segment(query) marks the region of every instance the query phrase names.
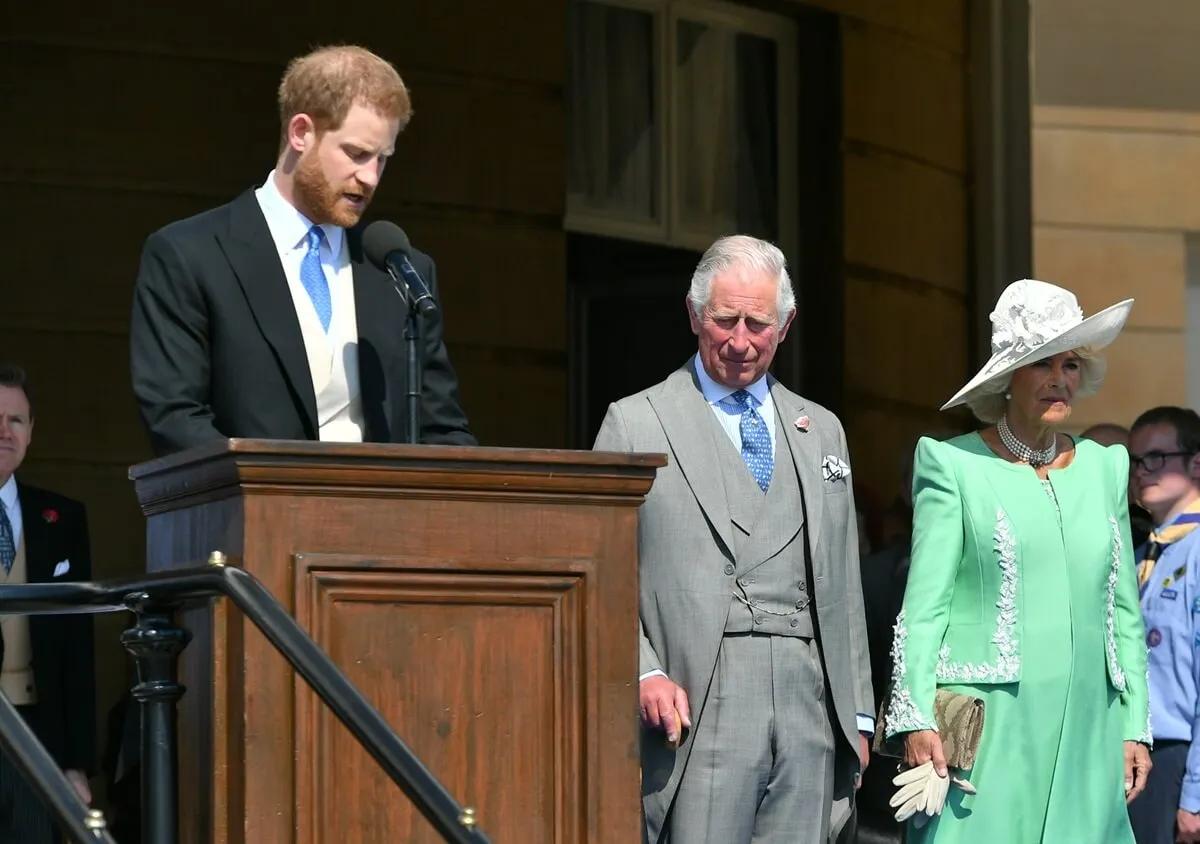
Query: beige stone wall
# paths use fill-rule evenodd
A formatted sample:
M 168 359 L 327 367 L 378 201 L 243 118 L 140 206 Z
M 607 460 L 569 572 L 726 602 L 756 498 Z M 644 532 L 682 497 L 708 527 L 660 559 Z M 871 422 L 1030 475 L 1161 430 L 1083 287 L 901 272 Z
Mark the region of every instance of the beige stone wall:
M 1129 424 L 1141 411 L 1161 403 L 1187 403 L 1187 240 L 1200 229 L 1200 196 L 1194 176 L 1200 161 L 1200 54 L 1194 47 L 1200 37 L 1200 4 L 1161 0 L 1033 0 L 1031 7 L 1033 192 L 1036 275 L 1074 289 L 1087 312 L 1130 296 L 1136 299 L 1128 330 L 1110 349 L 1110 377 L 1101 395 L 1080 404 L 1075 419 L 1078 429 L 1100 420 Z
M 1160 403 L 1186 404 L 1186 234 L 1200 230 L 1200 195 L 1190 174 L 1200 171 L 1200 114 L 1044 105 L 1033 108 L 1034 259 L 1036 276 L 1074 290 L 1087 314 L 1130 296 L 1136 300 L 1127 330 L 1108 351 L 1109 375 L 1101 394 L 1080 403 L 1072 419 L 1076 431 L 1096 422 L 1112 421 L 1128 425 L 1141 411 Z
M 819 0 L 814 3 L 842 16 L 844 89 L 844 238 L 846 293 L 846 400 L 845 421 L 857 478 L 883 502 L 892 498 L 898 489 L 900 456 L 919 432 L 945 425 L 948 420 L 936 410 L 968 377 L 968 190 L 969 176 L 967 126 L 969 112 L 967 3 L 960 0 L 907 0 L 904 4 L 871 0 Z

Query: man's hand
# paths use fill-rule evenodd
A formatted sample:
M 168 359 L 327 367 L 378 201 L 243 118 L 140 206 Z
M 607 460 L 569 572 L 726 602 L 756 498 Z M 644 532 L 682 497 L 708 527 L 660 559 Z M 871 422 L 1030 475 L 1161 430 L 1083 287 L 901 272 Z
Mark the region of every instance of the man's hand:
M 73 769 L 69 769 L 65 771 L 66 777 L 71 784 L 82 801 L 90 806 L 92 798 L 89 782 L 85 774 L 81 771 Z
M 1125 787 L 1127 804 L 1133 801 L 1144 789 L 1147 777 L 1152 766 L 1149 751 L 1146 746 L 1138 742 L 1126 741 L 1124 745 L 1125 765 Z
M 684 689 L 663 675 L 656 675 L 640 681 L 640 713 L 643 723 L 650 727 L 665 730 L 669 743 L 677 745 L 680 741 L 683 727 L 691 728 L 690 713 L 687 694 Z
M 859 740 L 860 771 L 856 779 L 856 789 L 861 787 L 862 778 L 868 766 L 870 758 L 870 751 L 871 737 L 860 731 Z
M 1182 809 L 1177 810 L 1175 844 L 1197 844 L 1200 840 L 1200 814 L 1190 812 Z

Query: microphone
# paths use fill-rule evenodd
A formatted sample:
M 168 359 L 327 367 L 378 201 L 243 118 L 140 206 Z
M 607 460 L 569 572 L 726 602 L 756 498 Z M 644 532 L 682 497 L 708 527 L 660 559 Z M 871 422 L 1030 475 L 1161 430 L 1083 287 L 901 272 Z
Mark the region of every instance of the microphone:
M 437 310 L 437 304 L 424 281 L 409 260 L 411 245 L 408 237 L 400 227 L 389 221 L 378 220 L 366 226 L 362 239 L 365 254 L 372 264 L 389 274 L 407 300 L 411 309 L 422 315 L 429 315 Z

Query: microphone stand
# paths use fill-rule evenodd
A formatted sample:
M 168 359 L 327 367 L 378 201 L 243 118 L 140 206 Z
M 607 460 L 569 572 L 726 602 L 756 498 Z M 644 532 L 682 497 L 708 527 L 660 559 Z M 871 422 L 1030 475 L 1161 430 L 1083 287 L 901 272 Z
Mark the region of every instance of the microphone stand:
M 422 319 L 410 295 L 406 299 L 407 313 L 405 323 L 405 337 L 407 349 L 407 383 L 406 406 L 408 422 L 407 429 L 407 442 L 411 444 L 419 443 L 421 408 L 422 376 L 423 369 L 420 354 L 423 347 L 422 341 Z
M 418 445 L 420 434 L 422 379 L 423 368 L 421 359 L 422 341 L 422 320 L 414 299 L 409 293 L 407 285 L 389 263 L 388 273 L 399 296 L 404 303 L 406 312 L 404 333 L 407 358 L 407 371 L 406 414 L 407 420 L 406 443 Z

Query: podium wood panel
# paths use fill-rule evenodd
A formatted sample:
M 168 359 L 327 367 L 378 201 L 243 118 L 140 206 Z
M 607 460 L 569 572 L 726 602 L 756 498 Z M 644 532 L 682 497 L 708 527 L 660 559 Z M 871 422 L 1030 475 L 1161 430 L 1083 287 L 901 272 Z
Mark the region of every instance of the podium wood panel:
M 562 451 L 231 441 L 142 465 L 131 470 L 147 520 L 150 570 L 193 564 L 218 549 L 259 577 L 376 707 L 413 751 L 463 805 L 474 807 L 481 826 L 495 844 L 563 844 L 641 840 L 637 721 L 637 510 L 665 456 Z M 180 672 L 188 691 L 181 706 L 181 840 L 198 844 L 438 842 L 436 833 L 254 626 L 224 601 L 182 615 L 196 637 L 185 653 Z

